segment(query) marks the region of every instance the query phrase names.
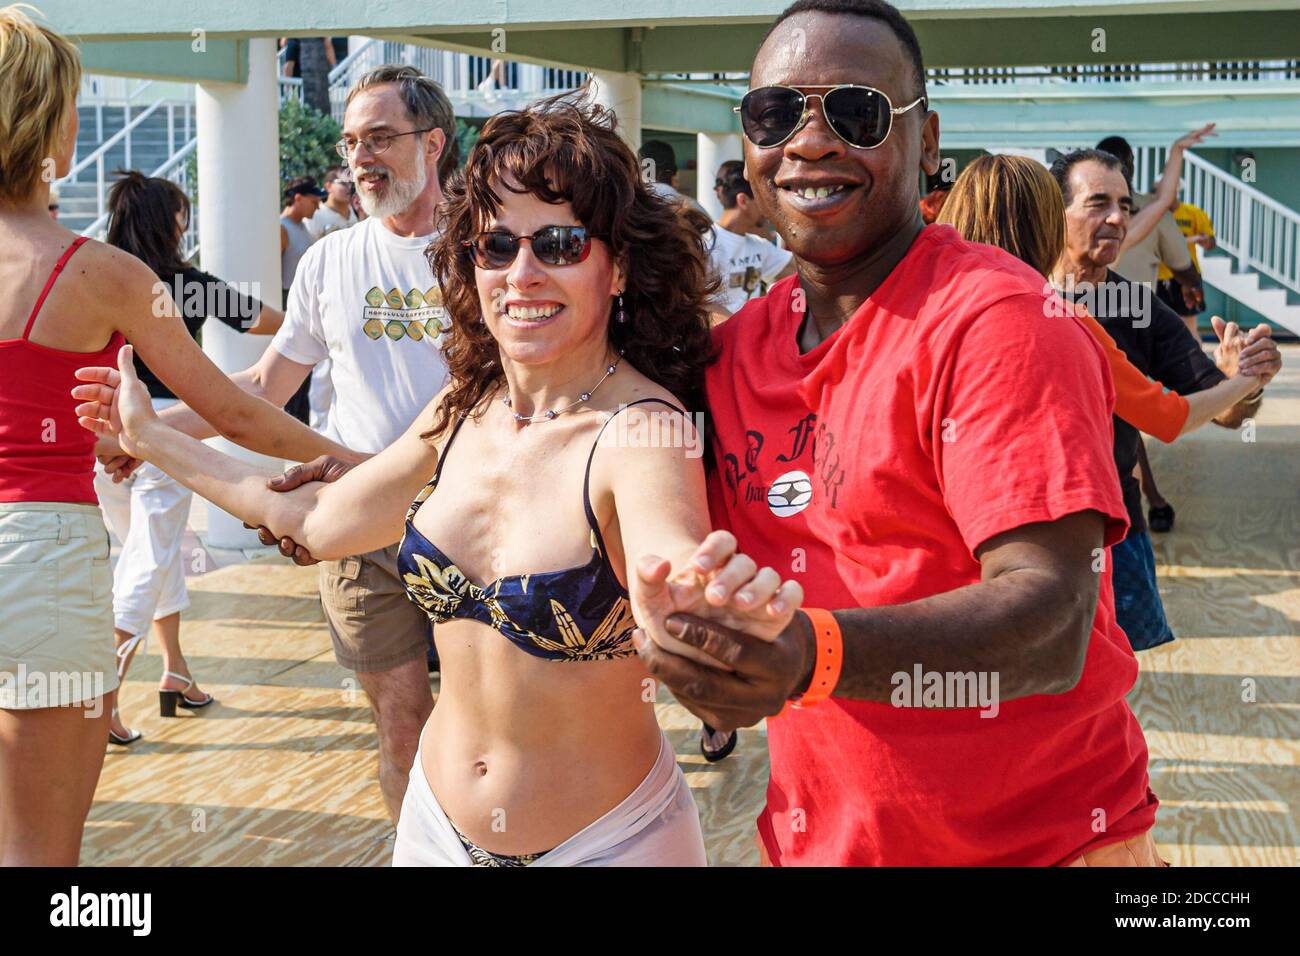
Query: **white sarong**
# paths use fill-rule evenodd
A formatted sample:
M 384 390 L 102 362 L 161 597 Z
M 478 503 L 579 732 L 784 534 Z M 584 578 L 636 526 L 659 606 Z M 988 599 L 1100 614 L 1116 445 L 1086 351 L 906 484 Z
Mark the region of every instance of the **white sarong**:
M 697 808 L 666 735 L 655 763 L 641 784 L 613 809 L 533 862 L 531 866 L 707 866 Z M 471 866 L 471 858 L 430 788 L 417 749 L 397 829 L 393 866 Z

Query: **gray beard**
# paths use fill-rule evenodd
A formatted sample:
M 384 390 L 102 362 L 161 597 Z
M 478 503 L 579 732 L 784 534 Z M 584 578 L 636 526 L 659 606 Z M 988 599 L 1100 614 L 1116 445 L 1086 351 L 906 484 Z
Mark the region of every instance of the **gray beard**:
M 423 194 L 428 182 L 428 169 L 422 162 L 415 176 L 411 179 L 399 180 L 389 174 L 387 190 L 383 198 L 378 198 L 358 187 L 358 197 L 367 216 L 382 219 L 402 214 Z

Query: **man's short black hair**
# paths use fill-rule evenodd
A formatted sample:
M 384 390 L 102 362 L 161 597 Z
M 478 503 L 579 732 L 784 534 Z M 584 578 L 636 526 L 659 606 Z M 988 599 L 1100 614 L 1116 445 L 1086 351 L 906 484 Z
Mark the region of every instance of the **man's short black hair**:
M 1128 141 L 1120 136 L 1115 135 L 1104 138 L 1096 145 L 1096 149 L 1110 154 L 1118 158 L 1124 165 L 1127 173 L 1131 178 L 1134 168 L 1134 152 Z
M 658 140 L 649 140 L 642 143 L 639 153 L 641 160 L 650 159 L 654 164 L 654 175 L 656 182 L 670 184 L 673 177 L 678 170 L 675 152 L 669 143 Z
M 285 186 L 284 195 L 286 202 L 292 202 L 297 195 L 309 195 L 324 198 L 328 196 L 327 192 L 319 186 L 313 177 L 305 176 L 293 177 Z
M 727 209 L 735 208 L 738 195 L 745 195 L 753 199 L 752 189 L 745 177 L 743 160 L 730 160 L 721 164 L 715 182 L 720 192 L 720 200 L 723 207 Z
M 787 19 L 799 13 L 812 12 L 831 14 L 851 15 L 875 19 L 889 27 L 899 41 L 912 65 L 917 89 L 916 95 L 925 95 L 925 73 L 921 47 L 913 29 L 897 8 L 884 0 L 796 0 L 780 14 L 763 37 L 763 43 L 779 25 Z
M 1118 171 L 1123 175 L 1131 196 L 1132 188 L 1128 173 L 1121 159 L 1109 152 L 1098 149 L 1081 149 L 1059 156 L 1050 167 L 1050 172 L 1056 180 L 1061 190 L 1065 207 L 1069 207 L 1073 199 L 1069 184 L 1070 170 L 1079 163 L 1089 161 L 1098 163 L 1109 169 Z

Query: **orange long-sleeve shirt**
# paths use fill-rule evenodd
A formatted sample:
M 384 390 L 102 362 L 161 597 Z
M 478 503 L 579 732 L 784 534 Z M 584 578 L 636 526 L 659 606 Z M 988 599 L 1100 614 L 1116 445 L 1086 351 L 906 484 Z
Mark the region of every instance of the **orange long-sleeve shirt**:
M 1186 422 L 1189 411 L 1187 399 L 1177 393 L 1165 390 L 1160 383 L 1151 380 L 1129 361 L 1127 357 L 1105 330 L 1082 306 L 1076 305 L 1076 314 L 1103 347 L 1110 365 L 1116 393 L 1115 414 L 1141 431 L 1168 443 L 1177 438 Z

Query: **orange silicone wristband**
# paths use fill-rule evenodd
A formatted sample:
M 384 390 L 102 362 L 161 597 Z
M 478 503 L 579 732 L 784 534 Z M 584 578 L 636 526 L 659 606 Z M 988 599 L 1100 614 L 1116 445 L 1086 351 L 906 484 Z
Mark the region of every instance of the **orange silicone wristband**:
M 814 608 L 802 608 L 803 612 L 808 616 L 813 626 L 816 639 L 817 650 L 810 687 L 791 706 L 802 709 L 809 707 L 831 696 L 840 676 L 843 658 L 843 644 L 841 629 L 830 611 Z

